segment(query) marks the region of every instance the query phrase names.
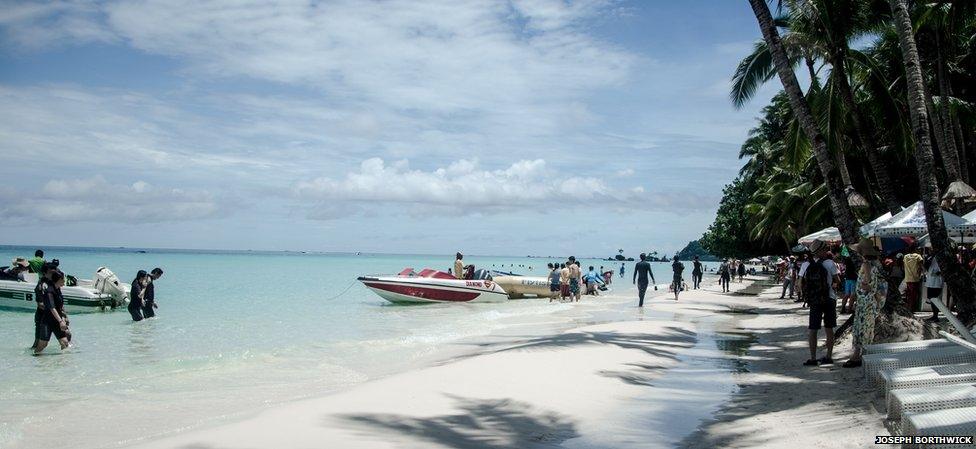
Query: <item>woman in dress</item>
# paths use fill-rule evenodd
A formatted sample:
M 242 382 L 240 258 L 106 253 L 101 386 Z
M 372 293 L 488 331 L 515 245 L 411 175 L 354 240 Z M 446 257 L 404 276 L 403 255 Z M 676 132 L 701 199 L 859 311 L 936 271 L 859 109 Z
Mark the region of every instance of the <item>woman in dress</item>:
M 862 257 L 863 261 L 858 272 L 856 291 L 855 310 L 853 326 L 853 341 L 854 351 L 850 359 L 842 365 L 846 368 L 860 367 L 862 363 L 862 352 L 864 346 L 872 343 L 874 338 L 875 321 L 885 302 L 888 285 L 884 275 L 884 271 L 879 260 L 880 252 L 869 239 L 862 239 L 854 248 Z

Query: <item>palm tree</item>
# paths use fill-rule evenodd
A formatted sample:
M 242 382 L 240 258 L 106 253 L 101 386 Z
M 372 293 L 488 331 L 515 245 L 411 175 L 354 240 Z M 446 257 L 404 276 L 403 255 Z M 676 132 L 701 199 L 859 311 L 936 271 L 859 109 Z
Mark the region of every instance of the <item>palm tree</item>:
M 947 233 L 940 205 L 940 193 L 935 174 L 935 167 L 930 138 L 926 94 L 914 32 L 906 0 L 889 0 L 894 17 L 893 23 L 897 32 L 905 68 L 911 124 L 915 143 L 915 156 L 921 193 L 931 244 L 936 256 L 944 278 L 954 296 L 961 299 L 957 305 L 960 320 L 970 325 L 976 317 L 973 305 L 976 292 L 971 277 L 964 272 L 951 253 Z
M 755 14 L 774 65 L 790 101 L 790 105 L 806 136 L 810 143 L 826 185 L 834 220 L 845 242 L 852 244 L 857 242 L 858 238 L 855 218 L 848 202 L 842 181 L 838 178 L 836 165 L 828 149 L 823 135 L 820 130 L 804 97 L 778 34 L 770 11 L 764 0 L 749 0 Z

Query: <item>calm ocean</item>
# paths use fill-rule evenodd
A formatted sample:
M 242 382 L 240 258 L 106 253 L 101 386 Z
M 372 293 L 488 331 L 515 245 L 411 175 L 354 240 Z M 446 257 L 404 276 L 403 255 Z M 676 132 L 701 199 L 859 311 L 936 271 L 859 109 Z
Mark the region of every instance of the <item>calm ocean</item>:
M 133 324 L 125 309 L 104 313 L 75 314 L 71 318 L 76 347 L 63 354 L 53 344 L 42 357 L 31 357 L 27 349 L 33 338 L 33 314 L 28 312 L 0 308 L 0 448 L 47 447 L 70 440 L 74 448 L 114 446 L 195 426 L 206 425 L 252 413 L 269 404 L 319 395 L 371 379 L 442 360 L 464 351 L 464 342 L 477 338 L 501 339 L 559 330 L 601 320 L 626 319 L 634 309 L 589 299 L 580 304 L 550 303 L 546 300 L 528 299 L 499 304 L 391 305 L 362 287 L 354 278 L 364 274 L 396 273 L 404 267 L 445 269 L 453 263 L 453 255 L 371 255 L 149 250 L 90 248 L 45 248 L 47 259 L 58 258 L 65 273 L 88 279 L 100 265 L 108 267 L 129 283 L 137 270 L 163 267 L 166 275 L 155 284 L 159 318 Z M 483 267 L 509 270 L 528 275 L 542 275 L 547 259 L 466 256 L 465 261 Z M 16 256 L 32 257 L 34 248 L 0 246 L 0 264 Z M 669 266 L 660 263 L 654 268 L 660 282 L 669 282 Z M 588 265 L 620 267 L 620 263 L 583 259 L 584 269 Z M 626 276 L 630 278 L 634 262 L 628 262 Z

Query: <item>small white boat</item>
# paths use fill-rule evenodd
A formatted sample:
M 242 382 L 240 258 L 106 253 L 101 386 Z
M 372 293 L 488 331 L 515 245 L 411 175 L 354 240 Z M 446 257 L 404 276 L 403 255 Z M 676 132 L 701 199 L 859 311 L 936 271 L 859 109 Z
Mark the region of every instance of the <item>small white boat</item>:
M 127 304 L 129 300 L 130 285 L 120 282 L 116 275 L 108 268 L 100 267 L 92 280 L 78 279 L 75 286 L 65 286 L 61 289 L 64 300 L 66 312 L 86 312 L 111 310 Z M 37 282 L 37 274 L 28 274 L 26 282 L 0 280 L 0 307 L 35 310 L 37 306 L 34 290 Z
M 458 279 L 447 273 L 427 268 L 418 273 L 408 267 L 396 275 L 362 276 L 357 279 L 380 297 L 394 303 L 445 303 L 468 302 L 500 302 L 507 301 L 509 297 L 505 290 L 487 276 L 482 279 Z

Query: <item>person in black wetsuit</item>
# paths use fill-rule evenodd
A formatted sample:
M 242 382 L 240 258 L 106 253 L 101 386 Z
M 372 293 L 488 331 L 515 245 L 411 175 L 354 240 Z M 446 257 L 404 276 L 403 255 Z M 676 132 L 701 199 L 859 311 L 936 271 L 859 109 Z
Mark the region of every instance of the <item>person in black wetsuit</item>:
M 148 282 L 148 275 L 145 270 L 140 270 L 131 284 L 130 295 L 130 300 L 127 308 L 133 320 L 137 322 L 143 320 L 143 316 L 145 289 Z
M 650 264 L 646 260 L 646 254 L 642 253 L 639 255 L 640 261 L 635 266 L 633 278 L 633 283 L 636 283 L 638 288 L 639 302 L 639 307 L 643 307 L 643 304 L 646 290 L 648 286 L 648 276 L 650 281 L 656 283 Z
M 672 261 L 673 279 L 672 286 L 675 297 L 674 299 L 677 301 L 680 292 L 683 288 L 683 271 L 685 268 L 684 264 L 680 262 L 678 256 L 675 256 Z
M 65 349 L 69 346 L 70 338 L 67 316 L 64 312 L 64 299 L 61 293 L 61 289 L 65 282 L 65 275 L 57 270 L 51 270 L 48 275 L 48 281 L 44 283 L 45 287 L 41 296 L 37 298 L 38 304 L 35 316 L 35 337 L 37 341 L 33 349 L 34 356 L 40 354 L 46 347 L 52 334 L 58 339 L 61 349 Z
M 148 277 L 148 283 L 145 287 L 143 295 L 143 305 L 142 309 L 143 317 L 147 319 L 155 316 L 154 308 L 159 308 L 154 299 L 154 281 L 159 279 L 163 275 L 163 270 L 157 267 L 151 271 Z
M 703 266 L 700 261 L 698 256 L 694 256 L 693 261 L 693 269 L 692 273 L 693 279 L 693 289 L 699 289 L 702 280 L 703 272 Z

